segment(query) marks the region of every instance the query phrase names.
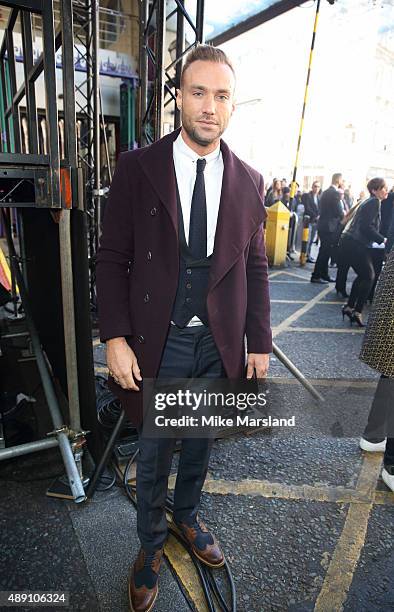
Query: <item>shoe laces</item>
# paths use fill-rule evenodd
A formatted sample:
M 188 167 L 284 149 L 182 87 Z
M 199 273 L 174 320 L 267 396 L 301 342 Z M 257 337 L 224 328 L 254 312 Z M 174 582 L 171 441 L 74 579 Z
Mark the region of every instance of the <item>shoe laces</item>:
M 189 525 L 189 527 L 197 532 L 202 533 L 208 533 L 209 531 L 206 526 L 202 522 L 199 518 L 200 517 L 196 517 L 194 521 Z
M 154 569 L 152 567 L 155 560 L 156 559 L 157 551 L 153 552 L 155 553 L 146 554 L 144 561 L 143 568 L 148 567 L 152 569 Z

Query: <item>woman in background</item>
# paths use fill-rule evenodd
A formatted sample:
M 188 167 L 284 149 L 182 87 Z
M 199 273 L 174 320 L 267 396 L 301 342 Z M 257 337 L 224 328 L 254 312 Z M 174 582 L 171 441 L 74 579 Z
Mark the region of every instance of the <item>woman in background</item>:
M 272 206 L 273 204 L 282 199 L 282 195 L 281 180 L 275 178 L 274 177 L 272 186 L 267 193 L 267 195 L 265 201 L 265 206 L 268 207 Z
M 338 266 L 336 280 L 335 288 L 338 296 L 340 294 L 344 299 L 349 297 L 346 290 L 346 286 L 348 273 L 350 266 L 347 259 L 343 260 L 342 261 L 340 249 L 338 247 L 337 266 Z M 347 212 L 341 222 L 341 231 L 340 235 L 338 239 L 339 241 L 345 227 L 351 220 L 355 214 L 358 208 L 362 201 L 359 201 Z

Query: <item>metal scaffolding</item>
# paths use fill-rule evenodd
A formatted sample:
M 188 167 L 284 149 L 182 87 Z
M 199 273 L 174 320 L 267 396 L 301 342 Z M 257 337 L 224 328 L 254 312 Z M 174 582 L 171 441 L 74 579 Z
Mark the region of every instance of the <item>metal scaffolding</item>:
M 185 9 L 184 0 L 173 0 L 174 10 L 169 10 L 169 3 L 164 0 L 142 0 L 140 4 L 140 73 L 139 138 L 141 146 L 152 143 L 163 135 L 165 113 L 171 120 L 175 128 L 180 126 L 180 116 L 175 104 L 176 98 L 176 90 L 180 85 L 180 77 L 183 59 L 190 49 L 204 41 L 203 25 L 204 21 L 204 0 L 196 0 L 195 11 L 195 18 Z M 176 38 L 169 45 L 167 23 L 176 16 Z M 185 22 L 190 26 L 190 30 L 193 42 L 186 42 L 185 31 Z M 171 59 L 170 63 L 166 64 L 166 53 L 170 53 Z
M 0 186 L 5 194 L 0 203 L 13 275 L 17 282 L 37 365 L 54 428 L 52 433 L 54 440 L 43 440 L 16 447 L 0 450 L 0 460 L 59 444 L 74 500 L 80 502 L 86 498 L 79 473 L 74 459 L 73 450 L 75 441 L 83 438 L 85 432 L 81 431 L 75 327 L 72 258 L 70 228 L 70 214 L 76 192 L 76 161 L 74 87 L 73 64 L 65 63 L 63 74 L 64 115 L 65 131 L 65 158 L 60 161 L 58 131 L 58 114 L 55 63 L 55 49 L 62 46 L 65 57 L 72 46 L 72 15 L 71 0 L 62 0 L 62 18 L 60 30 L 55 34 L 52 2 L 37 0 L 5 2 L 11 9 L 0 52 L 2 127 L 2 152 L 0 156 Z M 26 286 L 26 260 L 24 256 L 25 215 L 18 214 L 20 233 L 19 256 L 15 248 L 11 227 L 11 218 L 7 208 L 41 209 L 46 208 L 61 210 L 58 220 L 65 353 L 69 407 L 70 429 L 64 424 L 53 382 L 53 376 L 38 335 Z M 44 78 L 46 110 L 47 151 L 42 151 L 44 144 L 39 142 L 37 126 L 37 111 L 35 93 L 35 82 L 42 73 Z M 17 85 L 13 38 L 13 31 L 18 17 L 21 25 L 24 60 L 24 81 L 17 91 Z M 37 62 L 33 64 L 32 11 L 42 19 L 43 53 Z M 26 98 L 27 135 L 22 139 L 19 104 Z M 22 141 L 29 152 L 23 153 Z M 25 273 L 21 272 L 21 263 Z
M 100 234 L 101 210 L 101 197 L 103 193 L 101 186 L 100 167 L 100 100 L 99 77 L 99 0 L 73 0 L 72 4 L 74 21 L 74 47 L 77 57 L 77 62 L 83 64 L 86 68 L 86 76 L 76 87 L 76 108 L 78 112 L 79 120 L 77 124 L 78 152 L 78 160 L 83 170 L 84 184 L 86 203 L 86 211 L 88 215 L 88 244 L 90 279 L 90 296 L 92 308 L 96 309 L 95 278 L 94 269 Z

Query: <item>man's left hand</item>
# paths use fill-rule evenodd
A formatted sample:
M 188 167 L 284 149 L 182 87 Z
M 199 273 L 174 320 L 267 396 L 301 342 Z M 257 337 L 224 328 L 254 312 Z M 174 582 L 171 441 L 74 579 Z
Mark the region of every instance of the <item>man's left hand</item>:
M 249 353 L 247 363 L 247 371 L 246 375 L 247 379 L 251 379 L 253 376 L 255 370 L 256 372 L 256 378 L 264 378 L 267 376 L 269 365 L 269 354 L 265 354 Z

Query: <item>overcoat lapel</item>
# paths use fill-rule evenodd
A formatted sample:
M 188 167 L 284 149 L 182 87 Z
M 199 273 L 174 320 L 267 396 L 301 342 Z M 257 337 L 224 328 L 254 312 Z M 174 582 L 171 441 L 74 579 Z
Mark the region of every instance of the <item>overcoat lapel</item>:
M 173 143 L 180 132 L 180 128 L 178 129 L 149 146 L 139 159 L 139 161 L 146 177 L 151 184 L 159 198 L 165 207 L 170 217 L 178 238 L 177 202 L 176 197 L 176 189 L 175 174 L 173 160 Z
M 214 253 L 211 266 L 208 290 L 210 293 L 241 256 L 252 236 L 265 218 L 265 212 L 260 194 L 254 181 L 246 167 L 231 151 L 225 142 L 221 140 L 221 149 L 223 157 L 224 169 L 221 195 L 215 239 Z M 169 214 L 178 240 L 178 227 L 175 173 L 173 162 L 173 142 L 181 131 L 178 129 L 149 146 L 139 159 L 140 163 L 145 175 Z
M 208 293 L 214 288 L 237 261 L 244 251 L 252 236 L 264 220 L 266 215 L 261 196 L 254 181 L 243 163 L 231 151 L 225 142 L 221 140 L 221 147 L 224 164 L 224 170 L 220 203 L 215 240 L 214 253 L 210 273 Z

